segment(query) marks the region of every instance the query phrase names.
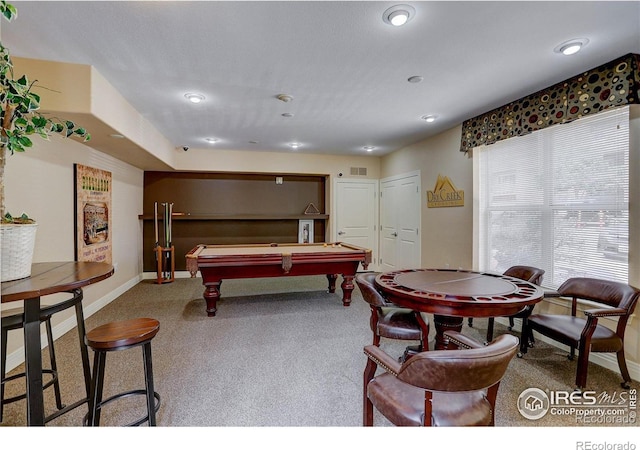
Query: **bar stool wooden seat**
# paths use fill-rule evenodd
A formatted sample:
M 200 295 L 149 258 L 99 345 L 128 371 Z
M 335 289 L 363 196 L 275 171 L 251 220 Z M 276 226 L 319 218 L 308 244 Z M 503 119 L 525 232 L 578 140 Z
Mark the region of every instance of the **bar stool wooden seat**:
M 50 368 L 43 368 L 42 373 L 50 375 L 51 379 L 42 386 L 43 391 L 53 385 L 57 411 L 45 418 L 46 423 L 62 414 L 87 402 L 90 384 L 90 372 L 88 358 L 88 352 L 84 343 L 84 336 L 85 332 L 82 305 L 83 294 L 81 288 L 68 291 L 72 297 L 51 305 L 42 305 L 40 312 L 40 322 L 45 324 L 49 354 Z M 62 403 L 51 320 L 52 315 L 75 306 L 77 326 L 84 371 L 86 397 L 68 406 Z M 15 374 L 6 378 L 6 367 L 8 331 L 24 328 L 24 307 L 18 307 L 9 309 L 1 309 L 1 330 L 0 341 L 1 345 L 0 358 L 0 422 L 3 418 L 4 405 L 27 398 L 26 392 L 9 398 L 5 398 L 5 385 L 11 381 L 21 378 L 26 378 L 26 372 Z
M 154 389 L 151 349 L 151 341 L 158 333 L 160 325 L 159 321 L 149 318 L 137 318 L 128 320 L 113 322 L 102 325 L 88 332 L 86 336 L 86 345 L 94 350 L 94 362 L 91 383 L 91 393 L 89 399 L 89 412 L 84 419 L 84 425 L 99 426 L 101 409 L 107 404 L 118 399 L 135 395 L 146 395 L 147 415 L 140 419 L 126 426 L 138 426 L 147 420 L 150 426 L 156 426 L 156 419 L 155 414 L 160 406 L 160 396 Z M 145 378 L 145 389 L 132 390 L 114 395 L 102 401 L 106 356 L 108 352 L 123 350 L 140 346 L 143 350 L 143 355 Z

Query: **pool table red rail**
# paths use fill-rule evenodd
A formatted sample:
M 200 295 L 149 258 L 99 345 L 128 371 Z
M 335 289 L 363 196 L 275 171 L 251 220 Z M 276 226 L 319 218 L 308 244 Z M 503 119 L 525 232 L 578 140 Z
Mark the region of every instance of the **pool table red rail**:
M 289 276 L 318 275 L 327 275 L 330 292 L 335 292 L 335 285 L 338 273 L 342 275 L 343 305 L 349 306 L 353 289 L 353 279 L 360 263 L 365 271 L 371 261 L 372 254 L 371 250 L 349 244 L 339 243 L 293 244 L 213 245 L 198 245 L 186 255 L 187 268 L 193 278 L 200 271 L 205 289 L 203 296 L 207 303 L 207 314 L 215 317 L 217 301 L 220 297 L 220 285 L 223 279 L 255 278 Z

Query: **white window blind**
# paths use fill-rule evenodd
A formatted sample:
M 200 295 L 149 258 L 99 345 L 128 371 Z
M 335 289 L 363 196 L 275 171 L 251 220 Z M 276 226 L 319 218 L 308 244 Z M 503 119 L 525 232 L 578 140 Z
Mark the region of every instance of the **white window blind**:
M 474 149 L 474 174 L 477 190 L 474 212 L 477 234 L 475 253 L 478 269 L 500 273 L 513 265 L 531 265 L 545 270 L 543 285 L 556 288 L 568 278 L 584 276 L 628 282 L 629 198 L 629 107 L 622 107 L 577 120 L 571 123 L 546 128 L 522 137 L 513 138 Z

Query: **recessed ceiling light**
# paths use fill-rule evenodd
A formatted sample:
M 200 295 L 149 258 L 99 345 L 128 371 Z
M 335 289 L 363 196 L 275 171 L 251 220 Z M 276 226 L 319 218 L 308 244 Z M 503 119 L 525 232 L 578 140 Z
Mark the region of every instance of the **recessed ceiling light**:
M 215 143 L 219 140 L 215 138 L 205 138 L 206 141 L 213 144 L 214 143 Z
M 285 94 L 279 94 L 275 97 L 279 100 L 283 102 L 287 103 L 293 100 L 293 98 L 291 95 Z
M 374 150 L 376 148 L 373 146 L 365 146 L 362 148 L 368 152 L 370 152 Z
M 113 133 L 115 134 L 110 134 L 109 136 L 116 139 L 124 139 L 124 136 L 121 134 Z
M 291 143 L 288 145 L 294 149 L 298 149 L 301 145 L 302 144 L 296 143 Z
M 419 83 L 423 81 L 423 77 L 421 76 L 410 76 L 412 77 L 408 78 L 408 82 L 413 83 Z
M 434 115 L 425 115 L 420 118 L 428 123 L 432 123 L 436 120 L 436 116 Z
M 256 140 L 250 140 L 249 143 L 252 144 L 257 144 L 260 142 Z
M 396 5 L 386 10 L 383 14 L 383 21 L 388 24 L 395 26 L 401 26 L 405 24 L 411 20 L 415 14 L 415 9 L 409 5 L 401 4 L 400 5 Z
M 203 95 L 199 94 L 192 93 L 188 93 L 184 95 L 189 101 L 196 104 L 202 102 L 205 98 Z
M 280 114 L 284 117 L 285 117 L 289 118 L 294 116 L 294 114 L 292 113 L 282 113 L 284 114 Z
M 574 39 L 564 42 L 560 44 L 554 48 L 554 52 L 563 54 L 568 56 L 576 53 L 582 49 L 589 41 L 588 39 L 584 38 Z

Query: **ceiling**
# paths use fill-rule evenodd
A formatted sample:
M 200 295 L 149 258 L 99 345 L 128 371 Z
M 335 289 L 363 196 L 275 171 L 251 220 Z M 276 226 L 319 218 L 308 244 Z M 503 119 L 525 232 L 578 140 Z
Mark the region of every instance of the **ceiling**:
M 113 1 L 48 1 L 34 2 L 13 0 L 19 15 L 12 23 L 2 23 L 2 41 L 14 56 L 93 65 L 131 105 L 176 147 L 380 156 L 437 134 L 474 116 L 629 53 L 640 53 L 640 2 L 543 2 L 417 1 L 383 2 L 361 1 L 338 2 L 320 1 Z M 399 3 L 411 4 L 416 14 L 401 28 L 383 22 L 384 10 Z M 553 51 L 560 43 L 576 38 L 587 38 L 590 42 L 578 53 L 568 57 Z M 183 96 L 189 92 L 204 94 L 205 101 L 191 105 Z M 438 120 L 428 124 L 420 117 L 434 114 Z M 275 98 L 280 93 L 293 97 L 288 103 Z M 411 76 L 424 77 L 420 84 L 407 81 Z M 301 145 L 296 151 L 288 145 L 295 141 Z M 366 146 L 375 147 L 369 154 L 362 148 Z M 204 138 L 218 139 L 211 145 Z

